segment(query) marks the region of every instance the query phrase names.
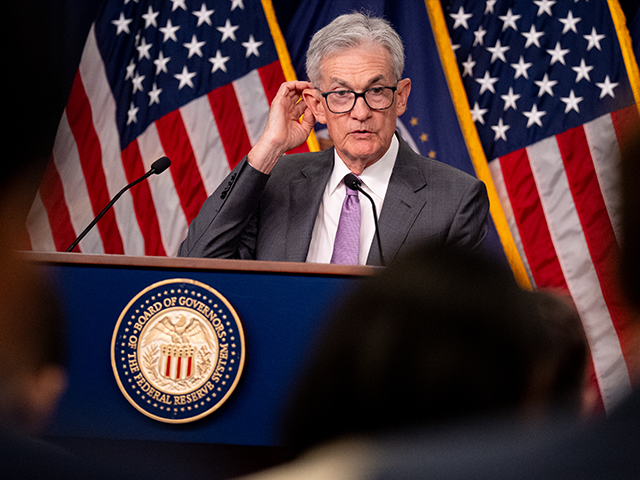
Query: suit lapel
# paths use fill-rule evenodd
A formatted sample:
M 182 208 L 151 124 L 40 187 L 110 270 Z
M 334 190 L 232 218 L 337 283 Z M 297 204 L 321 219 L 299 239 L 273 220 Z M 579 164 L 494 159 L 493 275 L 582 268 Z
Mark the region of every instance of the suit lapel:
M 412 165 L 422 161 L 401 138 L 400 147 L 379 218 L 379 228 L 384 257 L 387 264 L 394 259 L 416 219 L 426 204 L 426 195 L 421 194 L 428 183 L 422 170 Z M 367 261 L 368 265 L 379 265 L 380 261 L 377 243 L 375 237 L 374 238 Z
M 325 188 L 333 168 L 334 150 L 332 148 L 321 152 L 300 170 L 299 174 L 290 182 L 289 211 L 289 220 L 286 238 L 285 255 L 287 261 L 304 262 L 306 259 L 315 221 Z

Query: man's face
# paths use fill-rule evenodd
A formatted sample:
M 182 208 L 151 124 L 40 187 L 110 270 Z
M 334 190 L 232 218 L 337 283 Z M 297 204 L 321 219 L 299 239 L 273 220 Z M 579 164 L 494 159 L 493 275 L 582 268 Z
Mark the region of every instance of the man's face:
M 396 127 L 396 118 L 405 111 L 407 98 L 410 91 L 410 79 L 405 79 L 398 82 L 393 105 L 385 110 L 373 110 L 368 107 L 362 98 L 358 98 L 354 107 L 349 113 L 335 114 L 329 110 L 324 99 L 318 91 L 308 91 L 304 98 L 319 122 L 325 123 L 339 155 L 348 164 L 359 164 L 363 168 L 374 163 L 381 158 L 389 147 Z M 324 59 L 322 63 L 323 82 L 319 87 L 322 92 L 329 92 L 339 90 L 350 90 L 361 92 L 373 87 L 396 86 L 396 79 L 391 70 L 391 55 L 383 46 L 366 46 L 342 50 Z

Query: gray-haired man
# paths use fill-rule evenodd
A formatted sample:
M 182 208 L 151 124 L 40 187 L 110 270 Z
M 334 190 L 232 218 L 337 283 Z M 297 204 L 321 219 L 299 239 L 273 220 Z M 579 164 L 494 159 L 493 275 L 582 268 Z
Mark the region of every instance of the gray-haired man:
M 283 83 L 271 106 L 268 122 L 259 141 L 204 204 L 179 250 L 181 256 L 330 263 L 347 190 L 342 179 L 349 173 L 357 174 L 364 190 L 376 204 L 383 257 L 388 262 L 415 244 L 429 242 L 479 247 L 487 232 L 488 200 L 484 183 L 448 165 L 417 155 L 395 132 L 396 118 L 405 111 L 411 87 L 410 78 L 402 79 L 404 53 L 401 39 L 385 20 L 355 13 L 339 17 L 314 35 L 307 54 L 307 72 L 310 82 L 296 81 Z M 355 263 L 377 265 L 381 264 L 371 204 L 365 200 L 360 203 L 360 229 Z M 316 121 L 326 124 L 335 148 L 320 152 L 283 155 L 307 139 Z

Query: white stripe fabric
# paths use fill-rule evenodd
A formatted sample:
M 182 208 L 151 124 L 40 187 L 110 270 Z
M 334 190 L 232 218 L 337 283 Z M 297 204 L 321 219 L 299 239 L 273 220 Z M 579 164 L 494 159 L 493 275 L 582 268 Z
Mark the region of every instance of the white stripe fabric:
M 587 244 L 571 193 L 569 184 L 555 137 L 550 137 L 526 148 L 551 236 L 567 285 L 582 319 L 591 350 L 596 376 L 600 385 L 604 406 L 609 411 L 631 390 L 630 380 L 617 333 L 613 325 L 609 311 L 601 291 L 598 277 L 591 259 Z

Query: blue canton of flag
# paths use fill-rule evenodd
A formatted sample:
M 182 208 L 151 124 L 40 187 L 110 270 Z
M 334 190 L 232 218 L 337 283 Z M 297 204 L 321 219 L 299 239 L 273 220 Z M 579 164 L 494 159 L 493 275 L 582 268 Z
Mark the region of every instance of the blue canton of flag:
M 199 9 L 193 9 L 194 3 L 181 0 L 150 2 L 127 0 L 123 2 L 107 2 L 95 25 L 98 47 L 105 63 L 108 80 L 115 97 L 119 99 L 117 121 L 123 149 L 153 121 L 222 85 L 227 84 L 253 70 L 279 60 L 260 1 L 236 0 L 221 2 L 201 2 Z
M 609 73 L 624 71 L 617 36 L 605 2 L 576 2 L 547 0 L 498 2 L 494 1 L 456 2 L 451 3 L 448 17 L 449 29 L 476 125 L 487 157 L 493 159 L 634 103 L 631 88 L 627 76 Z

